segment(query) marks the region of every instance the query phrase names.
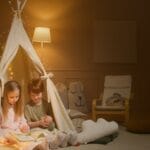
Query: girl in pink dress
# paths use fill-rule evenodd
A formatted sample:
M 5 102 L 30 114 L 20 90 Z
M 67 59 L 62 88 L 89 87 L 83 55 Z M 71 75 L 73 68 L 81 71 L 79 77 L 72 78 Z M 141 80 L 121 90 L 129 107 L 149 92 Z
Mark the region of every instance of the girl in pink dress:
M 2 113 L 1 128 L 4 129 L 9 129 L 15 131 L 17 131 L 25 133 L 29 131 L 29 127 L 24 116 L 24 105 L 23 101 L 21 97 L 21 86 L 17 83 L 19 82 L 13 81 L 8 81 L 4 86 L 4 97 L 2 101 Z

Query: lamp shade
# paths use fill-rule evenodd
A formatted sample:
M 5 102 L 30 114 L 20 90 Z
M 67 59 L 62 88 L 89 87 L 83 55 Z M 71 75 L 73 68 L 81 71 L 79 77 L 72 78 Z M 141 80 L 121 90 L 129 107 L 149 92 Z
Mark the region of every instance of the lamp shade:
M 51 28 L 43 27 L 35 27 L 33 37 L 33 42 L 49 43 L 51 42 L 50 29 Z

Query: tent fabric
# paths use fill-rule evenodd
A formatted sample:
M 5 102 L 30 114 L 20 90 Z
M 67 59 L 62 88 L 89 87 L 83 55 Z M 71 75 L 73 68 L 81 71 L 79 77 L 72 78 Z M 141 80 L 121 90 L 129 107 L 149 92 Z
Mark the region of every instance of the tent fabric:
M 32 45 L 26 32 L 23 26 L 21 18 L 21 12 L 25 4 L 26 0 L 25 1 L 22 6 L 19 0 L 17 0 L 18 8 L 17 12 L 16 9 L 14 15 L 14 16 L 8 37 L 7 39 L 5 48 L 1 59 L 0 66 L 0 80 L 1 82 L 0 97 L 2 97 L 4 84 L 5 82 L 4 80 L 6 76 L 6 72 L 8 67 L 12 61 L 15 57 L 19 49 L 19 45 L 20 46 L 24 49 L 26 53 L 34 64 L 36 70 L 41 74 L 42 74 L 41 78 L 43 79 L 44 77 L 46 83 L 47 97 L 48 102 L 51 102 L 52 107 L 55 119 L 58 129 L 62 130 L 63 131 L 71 130 L 75 130 L 71 120 L 68 115 L 63 104 L 56 88 L 54 84 L 50 78 L 51 76 L 52 75 L 47 73 L 36 52 Z

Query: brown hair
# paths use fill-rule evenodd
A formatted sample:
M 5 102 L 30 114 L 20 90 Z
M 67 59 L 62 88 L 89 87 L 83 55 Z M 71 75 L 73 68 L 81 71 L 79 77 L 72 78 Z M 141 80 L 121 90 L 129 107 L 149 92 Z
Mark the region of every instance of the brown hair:
M 14 81 L 9 81 L 5 83 L 4 88 L 4 96 L 2 102 L 2 110 L 4 119 L 8 118 L 7 117 L 8 110 L 9 104 L 7 98 L 8 93 L 11 92 L 16 91 L 14 90 L 19 90 L 19 92 L 20 92 L 18 101 L 16 102 L 14 106 L 15 116 L 16 119 L 23 114 L 23 105 L 24 107 L 23 100 L 21 98 L 21 87 L 18 82 Z
M 43 81 L 39 78 L 37 79 L 32 79 L 30 83 L 28 85 L 28 92 L 30 93 L 31 92 L 35 93 L 39 93 L 44 91 L 44 86 Z

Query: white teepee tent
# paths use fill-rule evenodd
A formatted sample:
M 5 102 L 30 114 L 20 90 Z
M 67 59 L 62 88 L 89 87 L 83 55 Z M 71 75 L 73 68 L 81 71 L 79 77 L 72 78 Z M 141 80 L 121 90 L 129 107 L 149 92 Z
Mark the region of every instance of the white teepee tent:
M 41 62 L 35 50 L 32 45 L 26 32 L 23 26 L 21 18 L 21 13 L 27 0 L 24 0 L 24 2 L 22 4 L 20 0 L 17 0 L 17 3 L 18 9 L 14 11 L 14 16 L 10 31 L 7 39 L 5 48 L 1 59 L 0 66 L 0 76 L 1 86 L 0 93 L 0 97 L 2 97 L 4 84 L 4 77 L 5 79 L 7 69 L 9 65 L 12 61 L 16 55 L 19 49 L 19 45 L 20 46 L 24 49 L 26 53 L 29 57 L 33 63 L 37 71 L 41 74 L 42 74 L 41 78 L 44 78 L 46 83 L 46 86 L 48 102 L 51 102 L 52 107 L 55 119 L 58 129 L 65 131 L 68 130 L 75 130 L 75 129 L 68 115 L 62 102 L 54 84 L 53 83 L 50 78 L 51 76 L 51 74 L 49 74 L 45 71 L 44 67 Z

